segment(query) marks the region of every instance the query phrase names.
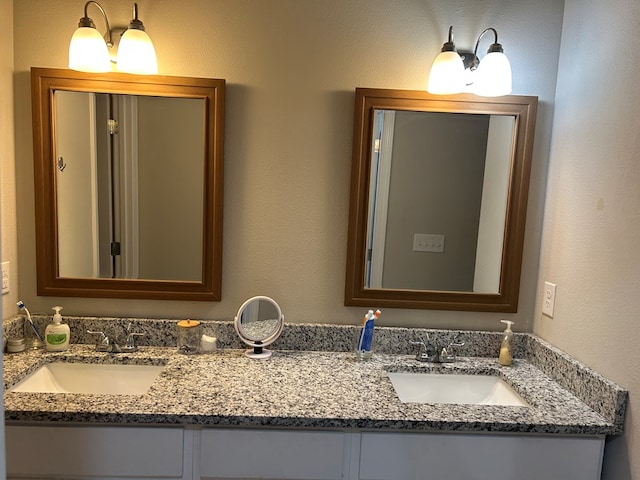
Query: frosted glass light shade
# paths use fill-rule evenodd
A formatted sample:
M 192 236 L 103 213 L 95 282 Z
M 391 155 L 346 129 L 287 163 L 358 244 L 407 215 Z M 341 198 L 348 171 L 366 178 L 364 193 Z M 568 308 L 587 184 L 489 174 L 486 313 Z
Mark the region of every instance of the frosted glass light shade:
M 473 93 L 477 95 L 490 97 L 506 95 L 510 94 L 512 90 L 512 73 L 510 63 L 508 59 L 504 53 L 498 52 L 491 52 L 484 56 L 481 60 L 477 70 L 474 75 Z
M 129 28 L 123 35 L 118 46 L 117 63 L 117 69 L 122 72 L 137 74 L 157 74 L 158 72 L 156 53 L 152 42 L 149 36 L 142 30 Z
M 433 63 L 429 77 L 427 91 L 433 94 L 454 94 L 462 92 L 465 87 L 465 77 L 463 61 L 458 53 L 454 51 L 444 51 L 437 56 Z
M 70 42 L 69 49 L 69 68 L 75 70 L 93 73 L 102 73 L 111 71 L 111 64 L 108 49 L 105 40 L 95 28 L 89 27 L 80 27 L 74 33 Z

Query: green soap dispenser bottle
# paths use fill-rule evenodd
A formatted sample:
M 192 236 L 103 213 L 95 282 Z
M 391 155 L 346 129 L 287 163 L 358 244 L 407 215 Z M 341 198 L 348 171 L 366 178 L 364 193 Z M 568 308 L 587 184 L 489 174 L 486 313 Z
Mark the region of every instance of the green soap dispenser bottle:
M 56 306 L 52 309 L 56 312 L 53 317 L 53 323 L 46 326 L 45 335 L 46 351 L 63 351 L 69 349 L 70 335 L 70 327 L 66 324 L 62 323 L 62 317 L 60 313 L 63 307 Z
M 511 329 L 511 325 L 513 325 L 514 321 L 505 320 L 501 320 L 501 322 L 506 324 L 507 326 L 503 334 L 503 338 L 500 349 L 499 360 L 500 365 L 505 366 L 510 366 L 512 363 L 512 339 L 513 333 Z

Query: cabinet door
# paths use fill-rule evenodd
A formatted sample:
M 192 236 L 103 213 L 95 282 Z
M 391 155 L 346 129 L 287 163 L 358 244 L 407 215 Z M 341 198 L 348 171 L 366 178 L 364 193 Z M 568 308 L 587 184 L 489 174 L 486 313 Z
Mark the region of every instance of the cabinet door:
M 336 480 L 346 478 L 349 444 L 347 435 L 339 432 L 306 432 L 290 430 L 258 430 L 204 429 L 201 438 L 200 461 L 200 473 L 202 479 L 257 479 Z
M 425 434 L 363 433 L 361 447 L 360 480 L 530 480 L 551 479 L 574 480 L 599 480 L 604 443 L 604 437 L 569 437 L 526 435 L 449 434 L 443 433 Z
M 90 427 L 69 426 L 68 427 L 6 426 L 7 466 L 7 477 L 67 478 L 71 476 L 85 478 L 134 478 L 139 477 L 159 479 L 172 478 L 183 478 L 183 442 L 184 434 L 181 428 Z

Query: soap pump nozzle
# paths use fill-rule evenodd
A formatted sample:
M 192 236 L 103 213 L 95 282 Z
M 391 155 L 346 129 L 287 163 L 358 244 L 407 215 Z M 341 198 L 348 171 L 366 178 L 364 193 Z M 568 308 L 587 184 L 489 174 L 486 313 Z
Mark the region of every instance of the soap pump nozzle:
M 501 320 L 501 322 L 506 324 L 505 332 L 511 332 L 512 334 L 511 326 L 515 323 L 514 321 L 506 320 Z
M 60 324 L 62 320 L 62 315 L 61 317 L 60 310 L 62 310 L 64 308 L 60 306 L 55 306 L 51 308 L 55 311 L 55 314 L 53 316 L 53 322 L 56 324 Z

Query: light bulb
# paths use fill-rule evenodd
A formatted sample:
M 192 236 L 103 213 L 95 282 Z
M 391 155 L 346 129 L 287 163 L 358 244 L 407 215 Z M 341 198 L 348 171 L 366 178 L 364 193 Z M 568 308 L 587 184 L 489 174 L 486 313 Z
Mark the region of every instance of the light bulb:
M 437 56 L 433 63 L 429 77 L 427 91 L 433 94 L 453 94 L 462 92 L 465 86 L 464 75 L 465 75 L 463 62 L 459 54 L 455 51 L 444 51 Z
M 123 34 L 118 47 L 117 62 L 117 69 L 122 72 L 137 74 L 157 74 L 158 72 L 156 53 L 152 42 L 149 36 L 142 30 L 130 28 Z
M 111 71 L 111 66 L 108 49 L 105 40 L 95 28 L 89 27 L 80 27 L 74 33 L 70 42 L 69 49 L 69 68 L 75 70 L 93 73 L 102 73 Z
M 507 95 L 511 93 L 512 89 L 512 73 L 510 63 L 505 54 L 500 52 L 495 51 L 489 53 L 483 57 L 474 75 L 473 92 L 477 95 L 489 97 Z

